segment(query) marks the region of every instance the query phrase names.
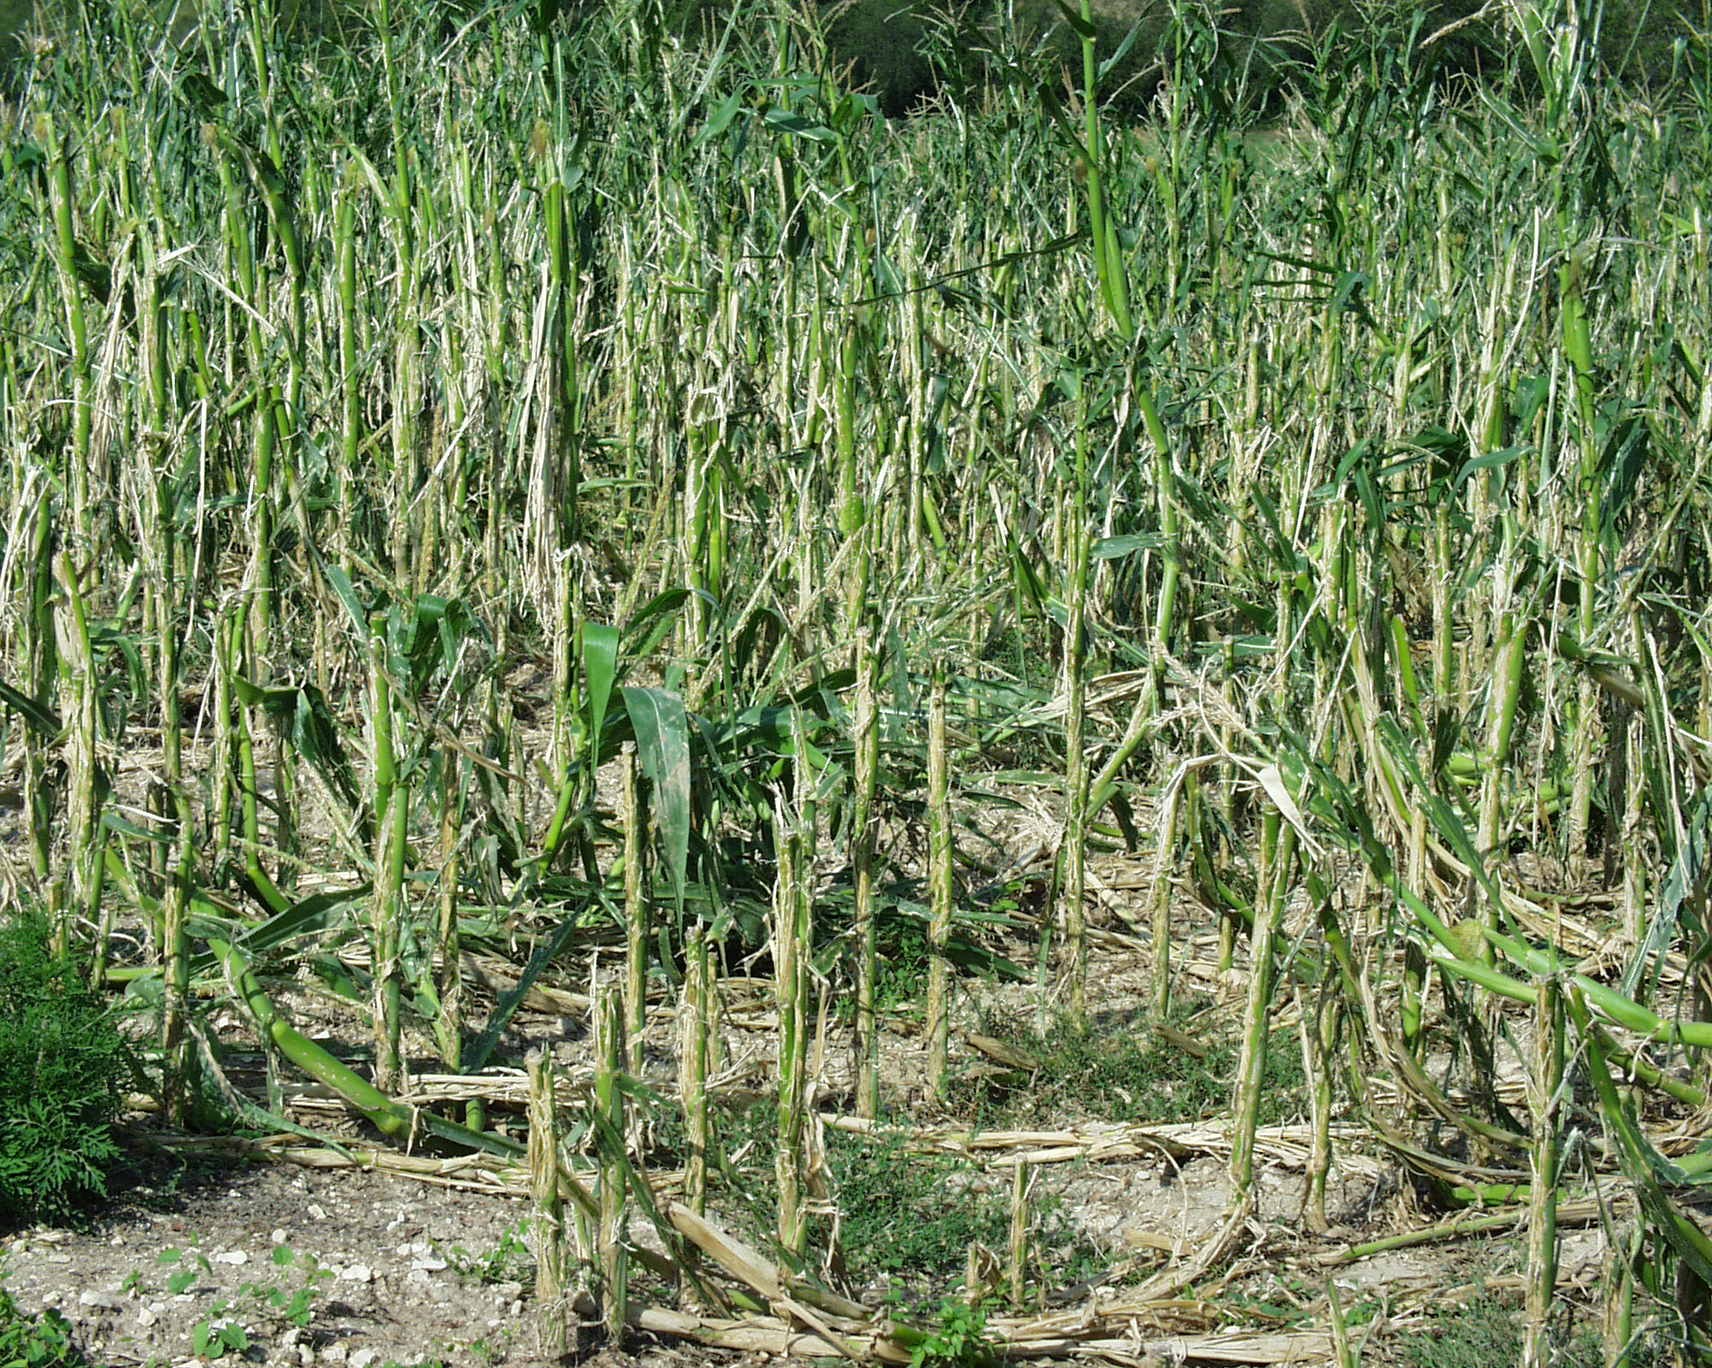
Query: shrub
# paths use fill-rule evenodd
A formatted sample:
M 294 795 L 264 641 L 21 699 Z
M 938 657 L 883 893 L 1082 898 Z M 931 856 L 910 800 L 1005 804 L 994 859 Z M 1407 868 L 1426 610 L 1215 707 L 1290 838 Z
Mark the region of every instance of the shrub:
M 49 955 L 47 925 L 39 913 L 21 910 L 0 921 L 0 1228 L 39 1219 L 65 1216 L 81 1198 L 105 1194 L 107 1171 L 120 1152 L 110 1135 L 128 1065 L 127 1048 L 104 1002 L 84 984 L 70 959 Z

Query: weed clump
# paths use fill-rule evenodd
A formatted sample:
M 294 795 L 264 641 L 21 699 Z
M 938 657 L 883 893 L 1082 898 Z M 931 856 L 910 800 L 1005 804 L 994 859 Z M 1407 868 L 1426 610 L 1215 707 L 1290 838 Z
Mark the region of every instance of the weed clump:
M 128 1070 L 128 1050 L 104 1001 L 83 982 L 70 959 L 49 954 L 46 920 L 35 911 L 19 911 L 0 922 L 0 1228 L 68 1215 L 82 1199 L 105 1194 L 107 1173 L 120 1152 L 110 1133 L 120 1104 L 120 1085 Z
M 1189 1028 L 1187 1022 L 1161 1027 L 1147 1021 L 1079 1025 L 1062 1016 L 1040 1031 L 1008 1019 L 988 1023 L 989 1032 L 1008 1047 L 1011 1057 L 1030 1060 L 1034 1067 L 982 1073 L 955 1082 L 952 1099 L 977 1113 L 981 1124 L 1047 1125 L 1084 1120 L 1162 1123 L 1197 1121 L 1227 1109 L 1239 1056 L 1239 1045 L 1231 1032 Z M 1305 1110 L 1303 1068 L 1293 1039 L 1279 1035 L 1268 1052 L 1261 1115 L 1261 1124 L 1275 1124 Z
M 829 1155 L 837 1176 L 840 1207 L 844 1214 L 840 1240 L 849 1274 L 859 1279 L 886 1277 L 906 1281 L 950 1279 L 962 1273 L 970 1244 L 978 1243 L 998 1248 L 1008 1236 L 1008 1209 L 998 1197 L 973 1191 L 961 1180 L 970 1167 L 953 1159 L 909 1154 L 900 1137 L 888 1137 L 879 1141 L 829 1135 Z
M 37 1317 L 25 1313 L 4 1288 L 0 1286 L 0 1365 L 25 1365 L 29 1368 L 85 1368 L 88 1361 L 74 1343 L 71 1326 L 62 1314 L 50 1307 Z

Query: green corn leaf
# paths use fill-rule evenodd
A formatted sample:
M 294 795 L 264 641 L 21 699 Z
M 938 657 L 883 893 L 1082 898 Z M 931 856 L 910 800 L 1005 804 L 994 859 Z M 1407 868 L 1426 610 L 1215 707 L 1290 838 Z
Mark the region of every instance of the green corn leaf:
M 667 865 L 674 893 L 681 907 L 685 884 L 691 824 L 691 774 L 688 723 L 682 697 L 665 689 L 628 687 L 621 689 L 638 747 L 638 759 L 652 786 L 654 810 L 664 842 Z
M 1712 1282 L 1712 1241 L 1696 1222 L 1676 1208 L 1665 1186 L 1700 1185 L 1706 1181 L 1706 1175 L 1691 1175 L 1672 1163 L 1653 1146 L 1642 1131 L 1629 1104 L 1620 1095 L 1609 1070 L 1602 1043 L 1580 994 L 1573 990 L 1566 996 L 1569 1008 L 1588 1055 L 1589 1071 L 1600 1102 L 1600 1113 L 1617 1144 L 1618 1155 L 1626 1176 L 1630 1179 L 1646 1220 L 1703 1282 Z
M 1097 35 L 1095 27 L 1076 10 L 1070 7 L 1065 0 L 1053 0 L 1068 26 L 1084 41 L 1094 41 Z
M 742 107 L 748 92 L 742 88 L 733 91 L 714 106 L 702 128 L 691 143 L 692 149 L 720 136 L 731 124 Z
M 516 985 L 500 995 L 481 1033 L 464 1053 L 463 1066 L 468 1073 L 484 1068 L 516 1011 L 541 974 L 585 928 L 580 910 L 565 917 L 551 935 L 538 942 Z M 595 899 L 605 902 L 596 890 Z
M 18 712 L 27 724 L 39 733 L 50 737 L 57 736 L 63 728 L 63 724 L 57 713 L 49 706 L 34 699 L 0 680 L 0 702 Z
M 831 128 L 786 110 L 772 107 L 764 115 L 764 122 L 775 131 L 820 142 L 835 142 L 839 140 L 839 134 Z
M 338 566 L 322 559 L 320 566 L 323 576 L 345 609 L 351 621 L 362 638 L 366 639 L 369 631 L 369 613 L 359 597 L 350 577 Z
M 1116 535 L 1095 541 L 1090 552 L 1091 558 L 1097 561 L 1104 561 L 1127 557 L 1137 552 L 1157 549 L 1164 544 L 1164 538 L 1156 533 Z
M 611 625 L 588 622 L 581 627 L 582 666 L 587 698 L 590 754 L 599 758 L 605 719 L 614 685 L 618 676 L 619 630 Z

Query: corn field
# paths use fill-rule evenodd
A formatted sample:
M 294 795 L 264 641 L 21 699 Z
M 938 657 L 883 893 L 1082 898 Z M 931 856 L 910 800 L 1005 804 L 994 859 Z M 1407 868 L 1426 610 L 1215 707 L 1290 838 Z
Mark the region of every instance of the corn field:
M 1101 1010 L 1101 957 L 1121 943 L 1145 956 L 1150 1022 L 1170 1020 L 1205 929 L 1241 1047 L 1214 1133 L 1235 1193 L 1223 1234 L 1064 1324 L 1021 1316 L 1028 1272 L 1012 1259 L 1018 1316 L 992 1324 L 1004 1353 L 1111 1355 L 1241 1253 L 1251 1229 L 1268 1057 L 1301 1057 L 1308 1234 L 1327 1230 L 1327 1176 L 1346 1154 L 1383 1157 L 1437 1204 L 1421 1239 L 1488 1222 L 1525 1240 L 1524 1364 L 1552 1362 L 1560 1215 L 1607 1231 L 1609 1276 L 1591 1293 L 1607 1364 L 1704 1360 L 1712 1301 L 1709 892 L 1712 758 L 1712 47 L 1686 37 L 1668 85 L 1633 91 L 1599 73 L 1595 6 L 1523 0 L 1497 18 L 1509 63 L 1469 83 L 1440 69 L 1438 33 L 1294 49 L 1287 95 L 1258 91 L 1209 10 L 1174 10 L 1141 115 L 1118 114 L 1085 4 L 1079 68 L 992 31 L 984 82 L 889 121 L 829 57 L 815 6 L 733 6 L 687 37 L 655 0 L 436 7 L 366 0 L 325 41 L 286 33 L 271 0 L 232 0 L 171 35 L 140 0 L 81 6 L 80 32 L 32 47 L 0 117 L 0 719 L 12 815 L 0 884 L 132 1016 L 163 1128 L 194 1128 L 214 1094 L 242 1125 L 316 1138 L 286 1112 L 294 1078 L 332 1090 L 375 1155 L 468 1156 L 534 1195 L 547 1340 L 563 1350 L 566 1316 L 770 1351 L 922 1361 L 923 1331 L 850 1300 L 828 1252 L 824 1133 L 941 1122 L 979 985 L 1008 976 L 1079 1024 Z M 721 1232 L 706 1210 L 722 1017 L 741 996 L 777 1044 L 767 1102 L 776 1177 L 764 1254 Z M 888 1074 L 901 1036 L 878 987 L 897 925 L 924 945 L 914 1092 Z M 545 997 L 591 1022 L 585 1079 L 516 1048 L 518 1023 Z M 674 1196 L 647 1178 L 640 1117 L 668 1107 L 690 1136 Z M 340 1054 L 296 1026 L 288 1005 L 310 991 L 347 1014 L 364 1049 Z M 1346 1368 L 1360 1358 L 1331 1286 L 1324 1346 Z M 493 1124 L 531 1090 L 527 1146 Z M 644 1083 L 648 1041 L 673 1054 L 680 1077 Z M 261 1051 L 253 1079 L 225 1066 L 231 1050 Z

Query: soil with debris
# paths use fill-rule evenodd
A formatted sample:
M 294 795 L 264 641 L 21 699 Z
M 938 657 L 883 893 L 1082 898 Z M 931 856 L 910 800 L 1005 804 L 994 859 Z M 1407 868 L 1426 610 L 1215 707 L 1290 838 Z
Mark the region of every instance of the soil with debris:
M 57 1309 L 72 1323 L 78 1344 L 97 1365 L 196 1364 L 217 1357 L 273 1365 L 333 1364 L 353 1368 L 424 1364 L 524 1364 L 539 1361 L 529 1296 L 533 1273 L 521 1238 L 527 1203 L 358 1170 L 330 1173 L 271 1163 L 184 1166 L 160 1159 L 141 1172 L 121 1173 L 115 1201 L 83 1230 L 35 1229 L 2 1241 L 7 1287 L 24 1310 Z
M 488 1171 L 486 1191 L 453 1185 L 457 1179 L 192 1156 L 143 1122 L 128 1141 L 133 1167 L 117 1176 L 113 1201 L 78 1230 L 33 1229 L 0 1240 L 0 1275 L 23 1311 L 58 1310 L 91 1363 L 116 1367 L 229 1363 L 367 1368 L 545 1363 L 523 1174 Z M 1128 1290 L 1189 1264 L 1223 1240 L 1228 1250 L 1147 1316 L 1097 1354 L 1116 1361 L 1331 1362 L 1325 1315 L 1329 1281 L 1363 1314 L 1353 1334 L 1364 1363 L 1393 1363 L 1430 1313 L 1486 1290 L 1514 1288 L 1523 1263 L 1514 1233 L 1347 1256 L 1351 1244 L 1428 1225 L 1401 1166 L 1366 1134 L 1339 1134 L 1327 1193 L 1331 1231 L 1310 1232 L 1304 1219 L 1306 1126 L 1277 1126 L 1259 1144 L 1255 1201 L 1233 1228 L 1227 1121 L 1127 1128 L 1068 1115 L 984 1149 L 926 1088 L 926 1048 L 918 1030 L 887 1031 L 880 1074 L 894 1115 L 912 1119 L 916 1144 L 940 1144 L 975 1166 L 956 1181 L 991 1198 L 1010 1190 L 1014 1166 L 1028 1164 L 1033 1202 L 1050 1205 L 1097 1261 L 1084 1280 L 1032 1278 L 1028 1305 L 1015 1307 L 1012 1325 L 1113 1315 Z M 777 1073 L 766 984 L 727 980 L 716 1094 L 765 1102 Z M 512 1067 L 492 1085 L 517 1090 L 515 1063 L 529 1047 L 548 1046 L 574 1082 L 591 1068 L 585 995 L 541 986 L 507 1033 L 501 1055 Z M 1089 982 L 1100 985 L 1096 1015 L 1119 1024 L 1143 1017 L 1151 978 L 1145 943 L 1112 917 L 1095 944 Z M 1027 1016 L 1039 1007 L 1035 987 L 966 981 L 961 985 L 954 1067 L 968 1074 L 989 1067 L 977 1037 L 991 1015 Z M 572 1341 L 606 1365 L 730 1362 L 757 1356 L 639 1335 L 616 1352 L 587 1326 Z M 849 1032 L 822 1014 L 813 1103 L 838 1129 L 851 1095 Z M 1178 973 L 1229 1021 L 1240 1012 L 1243 974 L 1215 972 L 1212 936 L 1184 939 Z M 349 1014 L 308 993 L 281 992 L 279 1002 L 306 1031 L 331 1047 L 358 1034 Z M 650 1009 L 647 1082 L 666 1097 L 675 1094 L 674 1005 L 662 996 Z M 361 1135 L 336 1097 L 300 1083 L 285 1092 L 292 1119 L 317 1131 Z M 1564 1231 L 1562 1278 L 1591 1286 L 1608 1254 L 1598 1227 Z M 740 1209 L 751 1194 L 722 1191 L 712 1214 L 739 1235 L 758 1236 L 754 1212 Z M 521 1112 L 510 1095 L 492 1118 L 519 1136 Z M 214 1024 L 239 1049 L 247 1025 L 234 1016 Z M 848 1289 L 877 1306 L 898 1290 L 884 1285 Z M 632 1215 L 631 1241 L 660 1248 L 646 1221 Z M 1292 1049 L 1295 1031 L 1275 1026 L 1279 1048 Z M 659 1174 L 661 1194 L 671 1193 L 676 1175 Z M 362 1050 L 344 1044 L 337 1051 L 357 1063 Z

